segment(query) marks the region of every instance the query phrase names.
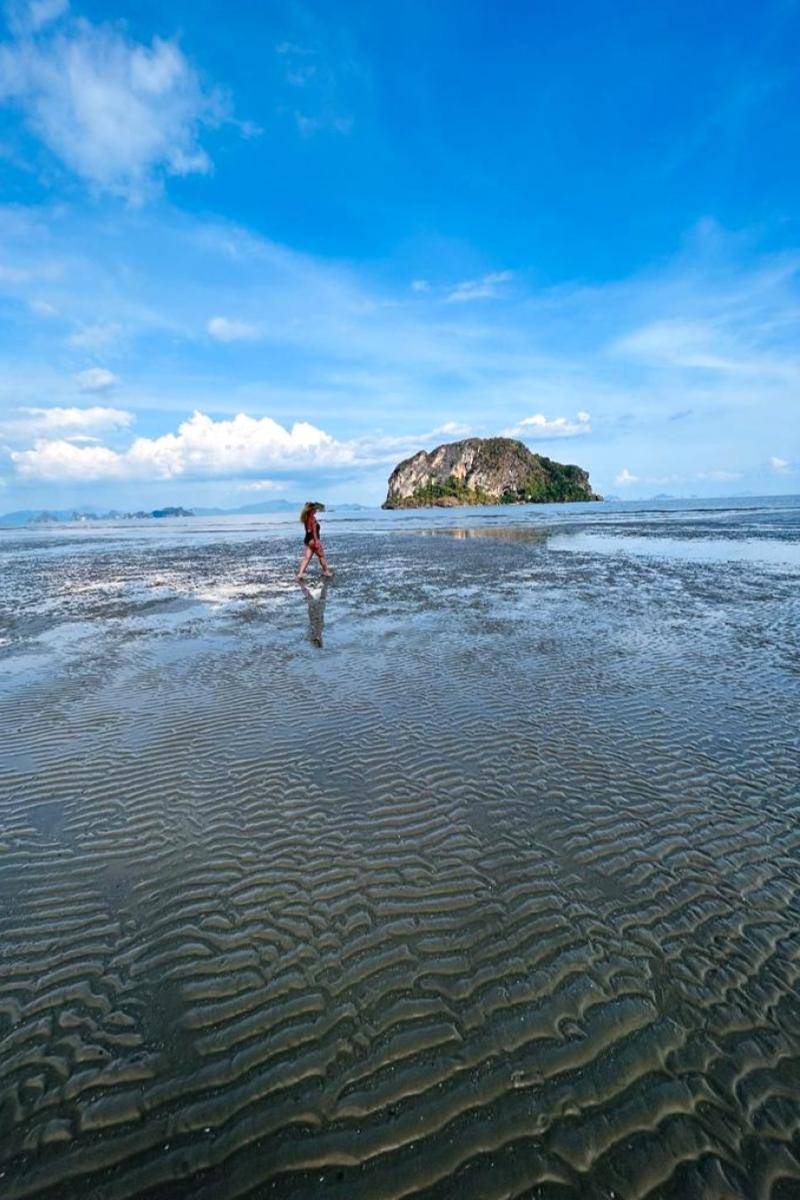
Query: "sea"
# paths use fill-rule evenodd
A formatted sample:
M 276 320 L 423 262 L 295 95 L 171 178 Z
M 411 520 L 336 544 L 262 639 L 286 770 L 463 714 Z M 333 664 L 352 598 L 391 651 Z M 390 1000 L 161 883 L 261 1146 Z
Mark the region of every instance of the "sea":
M 335 578 L 294 581 L 303 532 L 293 515 L 170 519 L 0 529 L 0 1194 L 4 1200 L 203 1200 L 238 1198 L 637 1200 L 793 1200 L 800 1183 L 800 497 L 743 498 L 395 511 L 338 509 L 322 514 L 322 533 Z

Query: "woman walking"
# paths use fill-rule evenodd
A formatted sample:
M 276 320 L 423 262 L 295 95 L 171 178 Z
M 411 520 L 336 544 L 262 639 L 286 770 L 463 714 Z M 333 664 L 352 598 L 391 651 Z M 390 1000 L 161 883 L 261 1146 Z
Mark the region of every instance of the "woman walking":
M 321 503 L 308 501 L 303 507 L 300 516 L 300 520 L 304 527 L 304 551 L 296 577 L 298 580 L 302 579 L 312 558 L 316 554 L 319 559 L 323 575 L 327 578 L 331 577 L 332 573 L 326 560 L 320 538 L 320 526 L 316 516 L 317 512 L 324 511 L 325 506 Z

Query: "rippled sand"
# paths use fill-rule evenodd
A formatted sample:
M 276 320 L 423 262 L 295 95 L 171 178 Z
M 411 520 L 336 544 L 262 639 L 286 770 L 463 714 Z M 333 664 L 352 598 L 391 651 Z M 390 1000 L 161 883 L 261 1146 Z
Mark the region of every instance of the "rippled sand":
M 0 784 L 0 1194 L 4 1200 L 189 1200 L 252 1197 L 667 1198 L 789 1198 L 800 1196 L 800 815 L 797 569 L 557 552 L 537 540 L 345 536 L 330 545 L 340 575 L 324 594 L 291 584 L 294 542 L 58 547 L 27 556 L 4 581 L 8 620 L 0 667 L 3 768 Z

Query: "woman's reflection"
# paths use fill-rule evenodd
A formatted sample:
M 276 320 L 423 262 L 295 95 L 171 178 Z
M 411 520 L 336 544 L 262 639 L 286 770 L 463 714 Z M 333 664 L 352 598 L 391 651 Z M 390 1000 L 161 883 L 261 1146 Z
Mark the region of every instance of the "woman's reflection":
M 299 580 L 298 583 L 306 598 L 308 609 L 309 631 L 309 640 L 315 647 L 322 648 L 323 643 L 322 638 L 326 598 L 329 585 L 328 579 L 324 579 L 318 591 L 313 589 L 303 580 Z

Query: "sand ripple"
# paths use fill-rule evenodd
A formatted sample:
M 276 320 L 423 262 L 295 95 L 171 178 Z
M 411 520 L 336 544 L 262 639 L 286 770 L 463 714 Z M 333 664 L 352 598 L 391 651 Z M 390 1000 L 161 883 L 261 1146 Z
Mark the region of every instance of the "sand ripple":
M 307 642 L 307 601 L 284 583 L 293 545 L 146 552 L 139 547 L 30 564 L 18 587 L 59 610 L 53 629 L 80 628 L 79 642 L 59 641 L 46 669 L 36 626 L 23 630 L 27 669 L 4 678 L 0 716 L 10 747 L 0 779 L 0 1192 L 5 1200 L 263 1197 L 476 1197 L 769 1198 L 800 1196 L 800 1002 L 797 578 L 789 572 L 553 554 L 540 542 L 397 538 L 374 563 L 370 538 L 350 534 L 335 546 L 343 571 L 327 597 L 322 650 Z

